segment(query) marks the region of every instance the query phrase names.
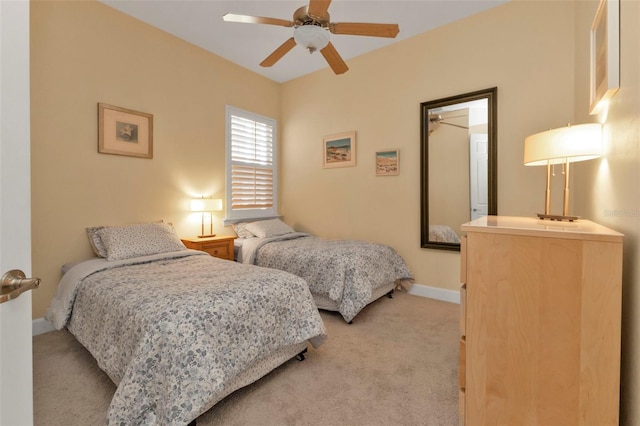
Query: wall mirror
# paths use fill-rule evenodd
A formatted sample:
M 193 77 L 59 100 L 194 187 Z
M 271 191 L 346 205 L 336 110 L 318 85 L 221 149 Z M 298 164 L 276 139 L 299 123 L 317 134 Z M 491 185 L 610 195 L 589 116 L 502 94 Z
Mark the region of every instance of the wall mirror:
M 497 214 L 497 87 L 421 103 L 421 248 L 460 251 L 461 224 L 482 216 Z

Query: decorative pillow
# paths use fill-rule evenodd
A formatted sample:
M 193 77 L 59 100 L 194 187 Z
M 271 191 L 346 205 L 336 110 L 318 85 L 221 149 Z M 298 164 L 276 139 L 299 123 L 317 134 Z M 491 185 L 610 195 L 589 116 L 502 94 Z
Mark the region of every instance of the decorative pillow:
M 135 257 L 181 250 L 186 250 L 186 248 L 177 235 L 174 229 L 171 225 L 162 223 L 148 223 L 142 224 L 122 226 L 106 227 L 97 232 L 106 250 L 106 257 L 108 261 L 125 259 Z
M 98 233 L 101 229 L 106 228 L 105 226 L 99 226 L 95 227 L 87 227 L 86 232 L 91 246 L 93 250 L 97 256 L 105 258 L 107 255 L 106 249 L 103 244 Z
M 108 226 L 96 226 L 94 227 L 89 227 L 85 228 L 90 244 L 95 254 L 99 257 L 107 258 L 107 251 L 98 233 L 102 229 L 110 227 Z M 149 223 L 163 223 L 163 219 Z M 172 226 L 172 223 L 168 223 L 168 224 Z
M 252 233 L 256 236 L 261 238 L 282 235 L 295 232 L 293 229 L 279 219 L 270 219 L 272 220 L 267 220 L 252 222 L 247 224 L 245 228 L 248 231 Z
M 245 228 L 251 222 L 240 222 L 238 223 L 232 224 L 232 227 L 234 231 L 235 231 L 239 238 L 251 238 L 256 236 Z

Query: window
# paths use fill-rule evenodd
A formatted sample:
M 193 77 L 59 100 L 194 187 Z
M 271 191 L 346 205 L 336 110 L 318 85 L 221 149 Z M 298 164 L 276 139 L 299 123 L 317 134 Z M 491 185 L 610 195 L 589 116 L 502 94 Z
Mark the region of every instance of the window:
M 226 163 L 227 199 L 226 224 L 242 219 L 259 219 L 277 216 L 277 184 L 276 173 L 277 169 L 276 152 L 276 121 L 272 119 L 235 108 L 226 106 Z

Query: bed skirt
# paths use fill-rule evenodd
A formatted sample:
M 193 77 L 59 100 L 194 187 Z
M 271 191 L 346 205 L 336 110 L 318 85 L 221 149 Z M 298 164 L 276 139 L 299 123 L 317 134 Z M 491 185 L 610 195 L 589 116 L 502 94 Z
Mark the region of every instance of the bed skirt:
M 329 298 L 328 296 L 317 294 L 312 293 L 312 295 L 317 307 L 322 310 L 337 311 L 339 310 L 336 302 Z M 367 303 L 367 305 L 385 295 L 394 289 L 396 284 L 394 282 L 381 286 L 373 290 L 372 295 L 370 299 Z
M 210 405 L 199 415 L 203 414 L 220 401 L 235 391 L 252 383 L 258 380 L 273 370 L 307 349 L 307 341 L 283 348 L 276 352 L 256 361 L 234 379 L 227 382 L 224 389 L 216 400 L 212 401 Z

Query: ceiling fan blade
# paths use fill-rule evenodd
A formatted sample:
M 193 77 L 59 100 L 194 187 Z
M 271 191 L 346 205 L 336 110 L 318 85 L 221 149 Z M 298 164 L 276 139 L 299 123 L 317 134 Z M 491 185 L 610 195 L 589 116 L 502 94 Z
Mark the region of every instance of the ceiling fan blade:
M 290 27 L 294 26 L 294 23 L 290 21 L 282 19 L 265 17 L 260 17 L 245 15 L 241 15 L 229 13 L 223 15 L 223 20 L 227 22 L 247 23 L 258 24 L 278 25 L 279 26 Z
M 456 124 L 452 123 L 450 123 L 443 121 L 439 121 L 440 125 L 441 124 L 447 125 L 464 129 L 469 129 L 469 127 Z
M 331 0 L 310 0 L 307 13 L 313 18 L 323 18 L 326 16 Z
M 287 40 L 281 45 L 265 59 L 260 63 L 260 66 L 265 67 L 270 67 L 274 65 L 278 61 L 296 45 L 296 43 L 293 37 L 292 37 Z
M 358 23 L 352 23 L 347 22 L 343 23 L 334 23 L 329 25 L 330 32 L 336 34 L 350 35 L 371 36 L 378 37 L 395 38 L 399 32 L 399 26 L 395 24 Z
M 335 74 L 342 74 L 348 71 L 348 67 L 335 48 L 330 41 L 320 52 L 333 70 Z

